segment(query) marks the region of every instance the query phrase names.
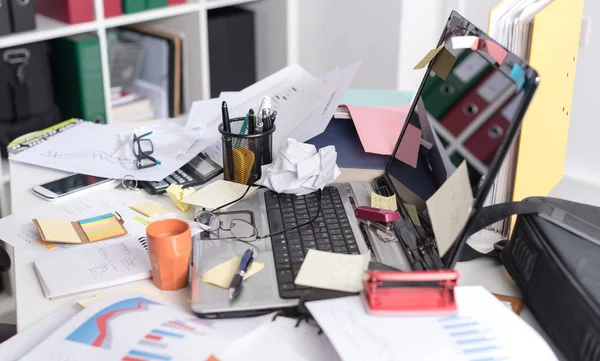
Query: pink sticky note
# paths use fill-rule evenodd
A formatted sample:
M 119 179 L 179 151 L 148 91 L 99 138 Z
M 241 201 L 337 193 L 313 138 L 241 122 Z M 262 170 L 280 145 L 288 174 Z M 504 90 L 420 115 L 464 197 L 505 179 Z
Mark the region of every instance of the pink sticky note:
M 508 55 L 508 51 L 494 41 L 481 40 L 478 46 L 478 50 L 484 51 L 488 53 L 498 64 L 502 64 Z
M 453 50 L 454 49 L 468 49 L 477 50 L 479 46 L 479 37 L 475 36 L 457 36 L 451 38 L 451 42 Z
M 348 108 L 360 138 L 362 145 L 366 152 L 385 155 L 391 155 L 393 152 L 400 133 L 406 121 L 410 106 L 387 107 L 381 108 L 373 108 L 348 105 Z M 396 158 L 416 169 L 417 164 L 421 135 L 421 130 L 409 124 L 406 131 L 397 153 Z

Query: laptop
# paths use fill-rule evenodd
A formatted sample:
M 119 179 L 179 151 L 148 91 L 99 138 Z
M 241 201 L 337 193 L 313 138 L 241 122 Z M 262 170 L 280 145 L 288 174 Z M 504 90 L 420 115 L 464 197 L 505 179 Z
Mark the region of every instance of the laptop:
M 311 289 L 295 285 L 294 280 L 308 251 L 312 249 L 345 254 L 371 253 L 374 261 L 402 270 L 434 270 L 454 267 L 495 178 L 511 145 L 517 137 L 521 122 L 539 82 L 538 74 L 523 60 L 497 46 L 487 35 L 454 11 L 448 19 L 439 43 L 446 46 L 445 64 L 430 64 L 417 92 L 393 154 L 397 152 L 409 123 L 422 130 L 423 140 L 416 169 L 408 166 L 392 155 L 384 175 L 372 182 L 334 184 L 323 189 L 320 203 L 321 211 L 315 221 L 306 226 L 254 242 L 256 262 L 264 263 L 264 269 L 245 281 L 244 288 L 237 300 L 230 301 L 225 290 L 202 282 L 202 275 L 215 266 L 243 254 L 249 245 L 237 241 L 213 239 L 194 240 L 191 274 L 191 308 L 200 315 L 211 318 L 248 316 L 297 305 L 300 298 Z M 231 219 L 243 219 L 254 224 L 261 236 L 293 228 L 313 219 L 319 210 L 319 200 L 315 193 L 304 196 L 275 193 L 269 190 L 261 190 L 254 195 L 236 204 L 219 216 L 226 223 Z M 441 254 L 428 215 L 426 201 L 464 162 L 466 163 L 474 198 L 469 218 L 451 246 Z M 386 241 L 371 227 L 366 227 L 354 217 L 355 207 L 370 205 L 371 191 L 387 196 L 396 195 L 400 218 L 390 230 L 396 241 Z M 495 51 L 463 49 L 452 49 L 451 38 L 459 36 L 476 36 L 485 41 L 487 48 Z M 424 198 L 406 185 L 409 177 L 431 187 Z M 414 206 L 417 214 L 410 212 L 406 204 Z

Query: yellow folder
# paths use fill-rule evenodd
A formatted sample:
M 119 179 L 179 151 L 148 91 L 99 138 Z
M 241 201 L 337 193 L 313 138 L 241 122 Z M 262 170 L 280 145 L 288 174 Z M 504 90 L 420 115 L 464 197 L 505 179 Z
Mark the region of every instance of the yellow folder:
M 539 72 L 541 83 L 523 120 L 519 141 L 513 193 L 513 200 L 518 201 L 531 196 L 545 196 L 562 180 L 565 158 L 577 59 L 584 0 L 554 0 L 534 18 L 530 44 L 529 64 Z

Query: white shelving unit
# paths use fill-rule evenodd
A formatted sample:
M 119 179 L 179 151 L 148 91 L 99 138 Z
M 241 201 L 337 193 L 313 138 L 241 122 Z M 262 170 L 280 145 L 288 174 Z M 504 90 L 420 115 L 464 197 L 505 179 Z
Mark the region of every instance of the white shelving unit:
M 189 0 L 184 4 L 131 14 L 124 14 L 118 17 L 104 18 L 103 7 L 103 0 L 95 0 L 96 20 L 81 24 L 66 24 L 39 14 L 36 15 L 37 26 L 35 30 L 0 37 L 0 49 L 84 33 L 93 32 L 97 34 L 100 40 L 104 90 L 107 112 L 107 122 L 111 123 L 110 108 L 110 80 L 106 31 L 116 27 L 145 23 L 161 26 L 185 34 L 184 47 L 184 72 L 186 87 L 186 110 L 190 107 L 192 101 L 210 98 L 210 58 L 208 42 L 208 12 L 213 9 L 239 5 L 256 12 L 257 72 L 259 79 L 285 66 L 290 62 L 288 46 L 292 43 L 287 39 L 288 2 L 293 0 Z

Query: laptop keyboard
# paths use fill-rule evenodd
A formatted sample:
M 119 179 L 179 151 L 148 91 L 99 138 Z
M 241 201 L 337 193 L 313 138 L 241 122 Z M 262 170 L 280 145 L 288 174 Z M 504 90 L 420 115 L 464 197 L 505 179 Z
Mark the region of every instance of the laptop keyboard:
M 325 187 L 322 193 L 321 207 L 322 211 L 315 221 L 306 226 L 271 237 L 280 297 L 286 299 L 300 297 L 309 287 L 295 286 L 294 280 L 298 273 L 305 256 L 310 249 L 314 249 L 344 254 L 360 254 L 358 247 L 341 199 L 338 189 L 334 187 Z M 307 222 L 313 219 L 317 213 L 319 205 L 316 193 L 303 196 L 276 193 L 268 190 L 265 196 L 270 233 L 280 232 Z

